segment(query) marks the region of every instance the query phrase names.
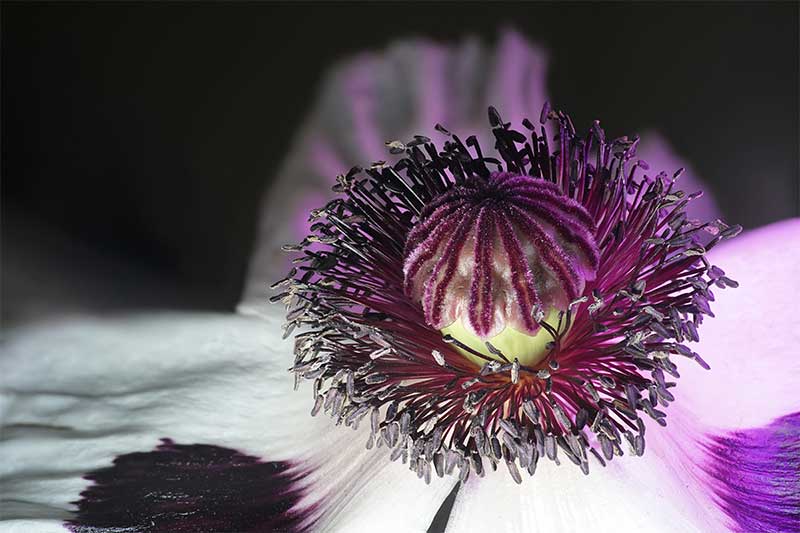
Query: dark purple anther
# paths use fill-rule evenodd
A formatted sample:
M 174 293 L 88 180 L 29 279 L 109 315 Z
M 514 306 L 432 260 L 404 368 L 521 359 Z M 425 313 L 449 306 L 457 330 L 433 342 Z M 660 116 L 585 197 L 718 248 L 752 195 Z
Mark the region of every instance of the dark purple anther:
M 531 448 L 539 457 L 558 461 L 557 448 L 586 473 L 584 457 L 599 443 L 605 461 L 622 454 L 623 431 L 637 456 L 645 452 L 644 425 L 631 423 L 643 414 L 665 427 L 665 409 L 675 398 L 664 374 L 679 380 L 678 360 L 682 355 L 707 368 L 707 363 L 681 342 L 697 341 L 703 316 L 711 316 L 709 285 L 736 286 L 720 269 L 712 268 L 704 254 L 714 243 L 738 230 L 719 221 L 705 224 L 686 219 L 685 207 L 696 196 L 683 193 L 665 172 L 640 176 L 648 165 L 635 162 L 636 137 L 608 139 L 597 121 L 580 136 L 566 114 L 545 106 L 540 118 L 548 127 L 534 128 L 530 120 L 522 121 L 527 134 L 515 129 L 492 107 L 489 116 L 496 154 L 480 147 L 475 134 L 462 139 L 438 126 L 447 137 L 439 149 L 431 142 L 404 141 L 405 155 L 395 164 L 354 171 L 340 180 L 340 197 L 314 212 L 316 222 L 294 262 L 297 269 L 284 292 L 273 298 L 286 302 L 288 327 L 308 328 L 296 338 L 294 375 L 315 382 L 314 413 L 325 412 L 341 424 L 357 426 L 366 401 L 377 410 L 377 430 L 367 446 L 414 442 L 414 448 L 396 447 L 391 458 L 411 456 L 409 467 L 428 482 L 429 462 L 466 480 L 472 470 L 483 472 L 470 458 L 493 456 L 492 464 L 504 459 L 515 481 L 523 469 L 532 475 L 537 461 L 519 452 Z M 576 439 L 575 426 L 587 427 L 594 437 Z

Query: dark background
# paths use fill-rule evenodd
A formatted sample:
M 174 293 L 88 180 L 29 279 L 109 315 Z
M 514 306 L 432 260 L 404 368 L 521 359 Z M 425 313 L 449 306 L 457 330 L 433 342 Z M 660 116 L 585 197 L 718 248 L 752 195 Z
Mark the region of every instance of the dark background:
M 300 125 L 315 95 L 318 82 L 332 63 L 362 49 L 383 47 L 394 39 L 418 34 L 448 41 L 472 32 L 493 43 L 500 27 L 515 27 L 551 52 L 549 91 L 580 125 L 601 117 L 613 136 L 656 128 L 708 183 L 727 219 L 750 228 L 800 214 L 798 163 L 798 3 L 629 4 L 385 4 L 380 6 L 315 4 L 41 4 L 2 3 L 2 117 L 3 317 L 8 323 L 85 305 L 104 310 L 149 307 L 232 309 L 239 297 L 250 251 L 261 193 L 282 161 L 294 125 Z

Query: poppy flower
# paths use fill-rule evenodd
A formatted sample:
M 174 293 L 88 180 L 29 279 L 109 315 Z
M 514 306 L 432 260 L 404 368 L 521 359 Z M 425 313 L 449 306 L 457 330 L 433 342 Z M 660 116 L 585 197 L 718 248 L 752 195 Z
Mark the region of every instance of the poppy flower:
M 607 139 L 598 122 L 579 134 L 565 114 L 547 108 L 531 122 L 524 115 L 543 100 L 543 56 L 512 33 L 501 42 L 494 59 L 474 42 L 455 49 L 403 43 L 382 56 L 365 57 L 337 71 L 267 202 L 263 245 L 256 250 L 252 278 L 238 314 L 173 313 L 69 318 L 39 323 L 9 333 L 0 361 L 3 383 L 3 528 L 20 531 L 369 531 L 425 531 L 448 494 L 456 494 L 446 531 L 800 531 L 800 401 L 794 391 L 800 371 L 794 352 L 800 327 L 791 309 L 800 245 L 800 220 L 785 221 L 729 240 L 740 228 L 686 214 L 696 196 L 679 188 L 683 179 L 638 155 L 636 138 Z M 400 160 L 341 173 L 333 197 L 297 175 L 340 173 L 354 157 L 384 153 L 384 140 Z M 265 280 L 287 265 L 273 252 L 301 231 L 290 275 L 275 283 L 275 300 L 287 303 L 288 316 L 266 300 Z M 471 123 L 479 93 L 497 102 L 480 130 Z M 380 75 L 396 72 L 402 66 L 414 75 L 416 93 Z M 309 226 L 300 227 L 293 210 L 317 195 Z M 441 117 L 419 127 L 402 112 L 413 102 L 420 120 Z M 407 127 L 423 133 L 436 121 L 449 125 L 424 136 L 404 136 Z M 353 106 L 346 118 L 328 112 L 344 99 Z M 474 81 L 490 65 L 498 76 Z M 483 133 L 459 138 L 456 126 Z M 488 90 L 464 90 L 488 82 Z

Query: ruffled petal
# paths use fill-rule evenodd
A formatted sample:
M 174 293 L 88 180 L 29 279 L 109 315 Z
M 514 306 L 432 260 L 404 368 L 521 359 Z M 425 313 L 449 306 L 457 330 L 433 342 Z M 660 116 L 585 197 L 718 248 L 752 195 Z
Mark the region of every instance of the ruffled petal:
M 491 74 L 488 78 L 489 87 L 486 93 L 486 99 L 478 113 L 480 122 L 471 126 L 485 125 L 487 108 L 492 105 L 499 110 L 504 121 L 519 125 L 526 117 L 533 121 L 538 118 L 539 112 L 547 99 L 546 83 L 547 79 L 548 59 L 546 53 L 533 45 L 517 32 L 509 31 L 502 34 L 494 53 Z M 477 131 L 486 131 L 488 128 L 482 127 Z M 486 132 L 487 138 L 494 138 Z M 493 146 L 492 142 L 484 146 Z
M 4 507 L 4 517 L 53 517 L 61 519 L 87 483 L 80 476 L 109 464 L 116 455 L 152 449 L 163 436 L 185 443 L 212 443 L 279 460 L 292 456 L 292 451 L 305 440 L 287 418 L 275 416 L 267 431 L 256 431 L 265 419 L 288 403 L 282 397 L 286 375 L 279 367 L 290 349 L 274 340 L 277 325 L 233 316 L 165 313 L 149 316 L 75 318 L 65 322 L 45 322 L 10 333 L 4 343 L 0 372 L 4 376 L 2 414 L 5 440 L 0 445 L 5 460 L 2 467 L 4 497 L 12 501 Z
M 164 437 L 179 445 L 212 447 L 217 457 L 227 454 L 249 464 L 268 464 L 279 470 L 292 506 L 275 512 L 289 512 L 298 530 L 337 531 L 371 527 L 386 521 L 408 530 L 425 529 L 454 482 L 435 479 L 430 490 L 420 491 L 420 481 L 410 476 L 403 466 L 390 463 L 384 454 L 364 451 L 369 431 L 335 427 L 329 419 L 309 417 L 311 391 L 294 392 L 286 368 L 291 362 L 289 342 L 276 338 L 280 322 L 229 315 L 165 313 L 158 315 L 84 318 L 40 324 L 10 333 L 4 343 L 0 371 L 4 377 L 1 415 L 4 439 L 0 444 L 3 509 L 4 527 L 25 530 L 34 518 L 38 528 L 60 528 L 61 521 L 74 517 L 72 503 L 90 484 L 81 477 L 91 472 L 93 479 L 103 479 L 102 469 L 123 468 L 126 458 L 145 460 Z M 274 490 L 275 478 L 247 485 L 249 494 Z M 122 481 L 112 475 L 104 496 L 113 499 Z M 91 502 L 83 501 L 81 517 L 92 522 Z M 126 478 L 126 487 L 143 488 L 135 476 Z
M 486 133 L 487 107 L 492 104 L 502 112 L 504 120 L 517 120 L 538 114 L 545 99 L 546 55 L 515 32 L 505 32 L 493 51 L 473 39 L 466 39 L 456 46 L 444 46 L 422 39 L 396 42 L 383 52 L 361 54 L 333 69 L 326 78 L 316 104 L 296 137 L 288 156 L 265 196 L 252 260 L 240 310 L 256 314 L 264 312 L 266 287 L 288 270 L 288 258 L 279 250 L 283 244 L 298 241 L 308 234 L 309 206 L 320 207 L 333 197 L 331 189 L 336 177 L 352 167 L 390 158 L 385 141 L 408 141 L 416 134 L 432 135 L 434 124 L 440 123 L 453 131 Z

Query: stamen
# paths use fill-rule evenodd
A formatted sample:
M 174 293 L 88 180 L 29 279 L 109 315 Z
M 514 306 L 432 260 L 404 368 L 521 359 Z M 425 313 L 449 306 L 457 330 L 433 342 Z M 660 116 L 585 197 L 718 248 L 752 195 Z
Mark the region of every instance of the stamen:
M 295 358 L 290 370 L 298 381 L 313 381 L 313 415 L 325 411 L 339 424 L 356 427 L 369 416 L 368 448 L 391 447 L 390 460 L 401 461 L 427 483 L 433 476 L 456 475 L 462 480 L 505 462 L 510 476 L 519 484 L 525 471 L 533 476 L 542 457 L 559 463 L 565 457 L 588 475 L 590 454 L 602 467 L 626 447 L 635 455 L 646 453 L 644 415 L 664 426 L 676 381 L 683 358 L 708 369 L 706 361 L 684 343 L 698 341 L 703 317 L 712 317 L 713 290 L 737 286 L 722 269 L 710 265 L 704 255 L 720 241 L 735 236 L 742 228 L 717 221 L 705 224 L 687 220 L 684 207 L 697 195 L 684 195 L 666 173 L 638 178 L 649 166 L 634 159 L 638 138 L 607 139 L 596 121 L 586 135 L 578 136 L 568 116 L 545 106 L 540 122 L 552 121 L 558 131 L 554 141 L 526 119 L 527 134 L 511 129 L 493 108 L 488 112 L 500 159 L 484 155 L 475 137 L 462 139 L 438 125 L 436 129 L 447 137 L 441 151 L 426 137 L 388 143 L 391 153 L 404 155 L 400 162 L 353 169 L 338 178 L 334 189 L 341 196 L 313 212 L 312 235 L 285 249 L 296 254 L 290 274 L 273 287 L 281 292 L 270 299 L 287 305 L 286 335 L 295 334 Z

